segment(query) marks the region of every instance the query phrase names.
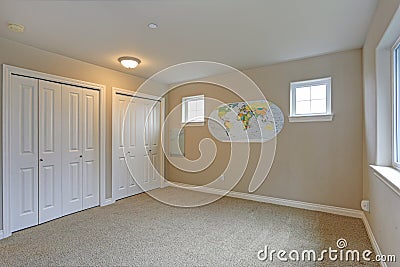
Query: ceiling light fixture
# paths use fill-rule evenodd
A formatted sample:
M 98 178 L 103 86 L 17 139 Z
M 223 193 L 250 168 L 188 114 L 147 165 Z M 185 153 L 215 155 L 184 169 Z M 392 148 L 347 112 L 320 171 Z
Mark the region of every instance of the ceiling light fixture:
M 125 68 L 132 69 L 138 66 L 141 62 L 138 58 L 126 56 L 122 57 L 121 56 L 118 60 Z
M 148 26 L 150 29 L 157 29 L 158 27 L 159 26 L 155 23 L 149 23 Z
M 14 32 L 20 32 L 20 33 L 24 32 L 25 27 L 22 25 L 13 23 L 9 23 L 8 25 L 8 29 Z

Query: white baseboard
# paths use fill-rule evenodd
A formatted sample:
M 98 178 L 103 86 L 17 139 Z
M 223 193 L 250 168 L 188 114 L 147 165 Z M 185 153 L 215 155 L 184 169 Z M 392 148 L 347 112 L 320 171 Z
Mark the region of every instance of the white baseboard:
M 231 191 L 226 194 L 225 190 L 218 189 L 201 186 L 190 185 L 181 183 L 168 183 L 168 186 L 181 186 L 191 190 L 201 192 L 219 195 L 225 195 L 231 197 L 249 200 L 271 204 L 303 209 L 308 210 L 317 211 L 339 215 L 350 217 L 359 218 L 363 218 L 363 213 L 361 210 L 357 210 L 338 207 L 298 201 L 271 197 L 252 194 Z
M 369 238 L 372 246 L 374 250 L 377 255 L 382 255 L 382 251 L 381 251 L 379 246 L 370 226 L 367 218 L 363 212 L 362 219 L 367 232 Z M 387 267 L 387 263 L 385 262 L 380 262 L 380 266 L 383 267 Z
M 3 231 L 4 230 L 0 230 L 0 240 L 4 238 Z
M 99 205 L 102 207 L 110 205 L 115 203 L 115 200 L 111 198 L 107 198 L 109 199 L 105 199 L 104 202 L 103 202 Z

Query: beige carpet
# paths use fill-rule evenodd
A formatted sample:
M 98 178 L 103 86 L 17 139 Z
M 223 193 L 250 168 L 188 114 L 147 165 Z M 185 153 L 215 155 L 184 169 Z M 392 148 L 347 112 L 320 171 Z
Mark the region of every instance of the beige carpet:
M 281 262 L 277 260 L 264 262 L 257 260 L 257 252 L 268 245 L 270 249 L 298 250 L 311 249 L 318 251 L 331 247 L 336 249 L 336 239 L 345 238 L 349 245 L 346 249 L 373 250 L 361 220 L 352 218 L 231 198 L 226 197 L 212 204 L 198 208 L 178 208 L 165 205 L 154 200 L 145 193 L 119 201 L 113 205 L 95 208 L 58 219 L 51 222 L 15 233 L 10 238 L 0 241 L 0 265 L 119 265 L 154 266 L 306 266 L 378 266 L 377 264 L 362 262 L 358 263 L 342 262 Z M 189 194 L 178 189 L 168 188 L 161 190 L 163 194 L 177 197 L 181 194 Z M 192 193 L 197 196 L 202 193 Z

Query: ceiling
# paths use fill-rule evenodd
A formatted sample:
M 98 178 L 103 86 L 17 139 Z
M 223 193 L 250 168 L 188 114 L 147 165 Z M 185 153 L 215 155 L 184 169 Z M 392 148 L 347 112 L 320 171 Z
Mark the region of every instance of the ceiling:
M 86 0 L 56 1 L 46 0 L 0 0 L 0 37 L 9 39 L 45 50 L 119 71 L 146 78 L 168 66 L 189 61 L 214 61 L 226 64 L 239 69 L 245 69 L 334 52 L 358 48 L 363 46 L 378 0 L 129 0 Z M 132 56 L 140 58 L 142 62 L 138 68 L 132 70 L 124 69 L 117 60 L 121 56 Z M 25 25 L 25 33 L 10 32 L 7 27 L 9 21 Z M 157 23 L 159 27 L 152 30 L 146 26 L 152 22 Z

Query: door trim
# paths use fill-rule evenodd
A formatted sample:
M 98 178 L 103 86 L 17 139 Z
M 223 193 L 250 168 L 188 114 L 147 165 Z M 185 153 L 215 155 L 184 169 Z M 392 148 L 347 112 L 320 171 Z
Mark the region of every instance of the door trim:
M 119 88 L 115 87 L 112 87 L 112 150 L 111 155 L 112 153 L 112 202 L 115 202 L 115 194 L 116 196 L 115 187 L 115 181 L 114 177 L 116 176 L 115 168 L 114 164 L 115 160 L 114 149 L 116 145 L 114 138 L 115 127 L 114 124 L 114 117 L 116 110 L 115 102 L 117 94 L 141 98 L 152 100 L 160 102 L 160 114 L 161 118 L 160 125 L 160 134 L 161 138 L 160 142 L 163 142 L 162 129 L 164 124 L 165 114 L 165 98 L 158 96 L 146 94 L 124 89 Z M 164 174 L 165 170 L 164 169 L 164 162 L 165 158 L 163 152 L 162 145 L 159 154 L 160 152 L 160 173 L 161 171 L 160 188 L 165 187 Z
M 11 228 L 10 207 L 11 203 L 10 194 L 10 155 L 11 149 L 10 138 L 11 134 L 10 130 L 10 110 L 11 96 L 10 92 L 11 88 L 11 78 L 12 74 L 46 80 L 59 83 L 94 89 L 100 91 L 100 130 L 99 128 L 100 136 L 100 205 L 103 206 L 108 204 L 110 200 L 106 198 L 106 115 L 106 89 L 105 85 L 82 81 L 44 73 L 3 64 L 2 104 L 2 135 L 3 133 L 2 144 L 3 148 L 2 155 L 2 160 L 3 168 L 2 172 L 3 176 L 2 183 L 3 181 L 3 210 L 2 219 L 3 223 L 2 236 L 0 234 L 0 239 L 11 236 Z

